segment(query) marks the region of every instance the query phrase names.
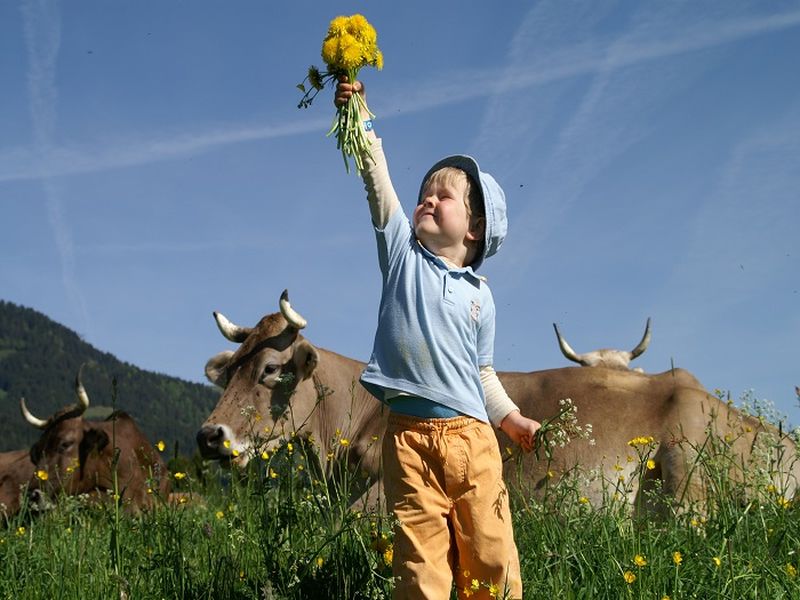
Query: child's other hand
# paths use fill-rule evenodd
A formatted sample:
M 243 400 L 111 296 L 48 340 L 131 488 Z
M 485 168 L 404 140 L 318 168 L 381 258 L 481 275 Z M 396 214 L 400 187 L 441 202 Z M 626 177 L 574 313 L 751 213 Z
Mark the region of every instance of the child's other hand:
M 533 449 L 535 436 L 541 425 L 540 423 L 524 416 L 517 410 L 506 415 L 499 427 L 517 444 L 521 446 L 524 451 L 529 452 Z

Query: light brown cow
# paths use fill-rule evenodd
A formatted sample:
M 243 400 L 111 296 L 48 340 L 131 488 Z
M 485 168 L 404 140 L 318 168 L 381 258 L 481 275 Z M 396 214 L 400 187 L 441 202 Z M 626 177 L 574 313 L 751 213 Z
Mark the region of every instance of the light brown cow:
M 166 499 L 169 493 L 170 484 L 165 463 L 130 416 L 118 410 L 103 421 L 88 421 L 82 416 L 89 405 L 89 398 L 81 382 L 80 369 L 75 382 L 75 391 L 78 402 L 59 411 L 48 419 L 39 419 L 29 412 L 22 398 L 20 404 L 24 417 L 32 425 L 42 430 L 42 435 L 29 452 L 36 469 L 47 474 L 47 479 L 34 486 L 45 490 L 51 498 L 61 493 L 99 496 L 113 493 L 115 471 L 113 467 L 115 451 L 119 452 L 116 467 L 117 490 L 127 511 L 134 513 L 153 506 L 155 493 Z
M 641 341 L 632 351 L 624 351 L 613 349 L 601 349 L 581 354 L 577 354 L 562 336 L 556 323 L 553 323 L 560 349 L 566 358 L 583 366 L 598 367 L 628 370 L 631 361 L 643 353 L 649 345 L 651 337 L 650 326 L 652 320 L 648 317 L 645 332 Z M 641 373 L 642 369 L 635 369 Z
M 267 315 L 253 328 L 238 327 L 219 313 L 213 313 L 219 329 L 228 340 L 241 344 L 237 350 L 220 353 L 208 361 L 205 371 L 210 381 L 225 389 L 220 401 L 197 434 L 198 449 L 204 458 L 245 463 L 263 450 L 272 448 L 295 433 L 325 448 L 322 461 L 329 473 L 341 467 L 352 468 L 361 476 L 354 482 L 350 497 L 353 502 L 380 479 L 380 442 L 386 427 L 387 411 L 357 382 L 364 363 L 312 345 L 298 332 L 306 326 L 305 320 L 292 309 L 285 290 L 279 302 L 281 312 Z M 332 459 L 327 459 L 328 451 L 333 453 Z
M 520 464 L 507 460 L 507 478 L 522 474 L 523 484 L 539 495 L 549 482 L 577 466 L 596 475 L 583 489 L 589 502 L 601 503 L 610 486 L 617 484 L 620 476 L 631 478 L 640 461 L 628 441 L 652 436 L 651 454 L 654 464 L 645 474 L 648 487 L 660 480 L 664 491 L 676 497 L 702 498 L 703 491 L 699 485 L 686 486 L 696 450 L 704 444 L 709 423 L 724 437 L 727 433 L 734 451 L 745 459 L 750 456 L 756 436 L 777 433 L 708 394 L 694 376 L 680 368 L 656 375 L 599 367 L 589 369 L 575 367 L 525 373 L 499 372 L 499 379 L 525 415 L 543 422 L 560 414 L 562 399 L 572 399 L 579 422 L 593 424 L 593 439 L 575 439 L 564 447 L 553 447 L 552 462 L 537 459 L 532 453 L 522 457 Z M 365 484 L 380 481 L 380 441 L 385 430 L 387 411 L 357 383 L 365 364 L 314 346 L 299 333 L 306 322 L 290 308 L 284 291 L 280 312 L 266 316 L 253 328 L 238 327 L 216 312 L 218 326 L 226 338 L 241 345 L 235 352 L 223 352 L 207 362 L 206 373 L 211 381 L 225 388 L 218 404 L 196 436 L 203 457 L 243 463 L 262 450 L 276 444 L 282 435 L 310 436 L 326 449 L 338 431 L 349 440 L 346 457 L 366 475 Z M 784 438 L 781 471 L 788 479 L 778 483 L 791 494 L 800 478 L 794 443 Z M 637 484 L 622 490 L 632 502 L 640 492 Z M 511 443 L 498 431 L 501 448 Z
M 0 453 L 0 523 L 16 514 L 21 509 L 21 499 L 28 484 L 34 476 L 35 467 L 30 458 L 30 454 L 27 449 L 19 450 Z

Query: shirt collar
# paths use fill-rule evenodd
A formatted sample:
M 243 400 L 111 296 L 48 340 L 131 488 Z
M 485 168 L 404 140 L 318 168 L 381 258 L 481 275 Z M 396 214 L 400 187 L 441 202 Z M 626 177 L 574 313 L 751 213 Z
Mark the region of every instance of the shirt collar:
M 417 243 L 423 254 L 430 260 L 452 273 L 458 273 L 469 277 L 479 282 L 486 282 L 487 278 L 474 272 L 471 266 L 459 267 L 451 263 L 443 257 L 436 255 L 431 252 L 417 239 Z

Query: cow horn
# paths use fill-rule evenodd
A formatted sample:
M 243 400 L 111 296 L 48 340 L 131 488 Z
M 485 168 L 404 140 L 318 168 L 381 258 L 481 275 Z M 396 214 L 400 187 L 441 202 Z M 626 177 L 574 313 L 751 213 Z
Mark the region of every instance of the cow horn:
M 233 323 L 229 320 L 221 313 L 215 311 L 213 314 L 218 327 L 223 336 L 230 341 L 238 343 L 242 343 L 252 332 L 252 328 L 241 327 Z
M 631 359 L 635 358 L 642 354 L 647 348 L 650 342 L 651 334 L 650 329 L 651 319 L 648 317 L 646 324 L 646 329 L 642 339 L 639 343 L 631 352 Z
M 574 351 L 560 333 L 556 323 L 553 324 L 560 348 L 564 356 L 568 359 L 581 365 L 586 366 L 584 359 Z
M 288 297 L 288 290 L 284 290 L 280 298 L 280 311 L 289 324 L 296 329 L 300 330 L 306 327 L 307 321 L 301 315 L 291 308 Z
M 20 399 L 20 408 L 23 416 L 28 423 L 35 427 L 39 429 L 45 429 L 48 422 L 45 420 L 40 419 L 31 414 L 28 410 L 23 396 Z
M 78 401 L 77 410 L 80 412 L 77 414 L 82 414 L 89 406 L 89 397 L 82 383 L 81 377 L 82 375 L 82 370 L 85 364 L 84 362 L 79 368 L 75 381 L 75 393 Z

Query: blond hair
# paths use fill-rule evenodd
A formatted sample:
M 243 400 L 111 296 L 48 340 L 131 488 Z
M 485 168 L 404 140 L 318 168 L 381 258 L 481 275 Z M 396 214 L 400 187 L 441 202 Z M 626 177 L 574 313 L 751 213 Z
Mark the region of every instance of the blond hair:
M 485 211 L 479 186 L 462 169 L 447 166 L 440 169 L 431 174 L 425 182 L 423 190 L 427 189 L 430 185 L 440 183 L 446 185 L 451 185 L 455 183 L 466 182 L 465 193 L 463 200 L 467 210 L 468 217 L 476 216 L 479 217 L 485 217 Z

